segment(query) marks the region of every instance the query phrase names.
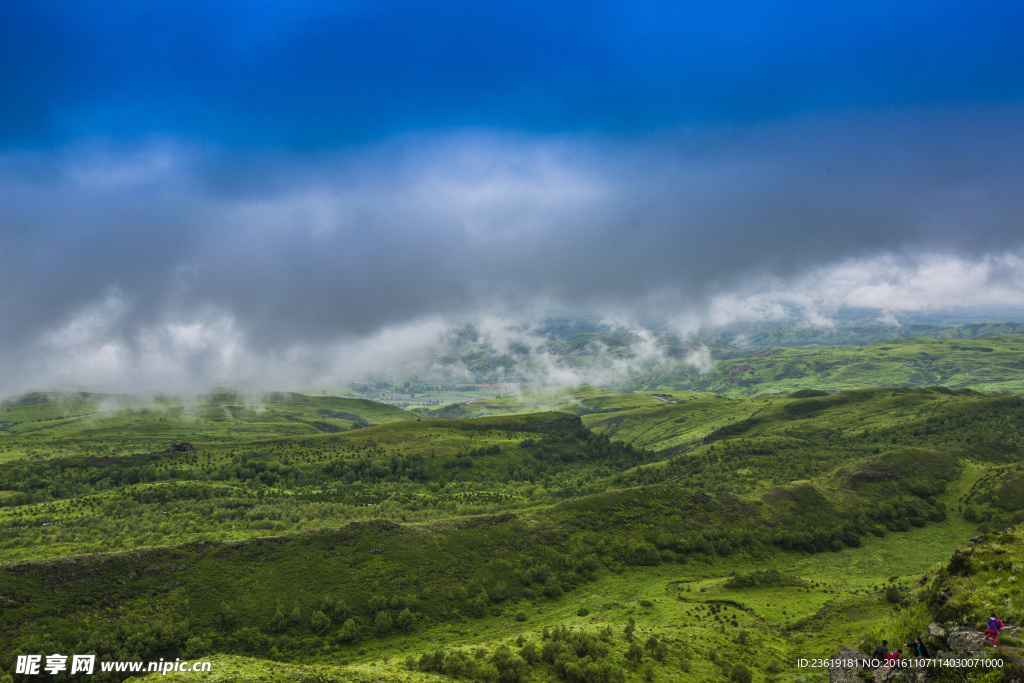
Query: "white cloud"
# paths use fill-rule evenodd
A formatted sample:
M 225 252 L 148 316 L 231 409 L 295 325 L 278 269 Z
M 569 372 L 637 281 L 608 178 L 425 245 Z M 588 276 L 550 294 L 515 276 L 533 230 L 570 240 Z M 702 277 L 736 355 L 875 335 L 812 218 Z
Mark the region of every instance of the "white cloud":
M 986 304 L 1024 304 L 1024 255 L 1019 227 L 1022 195 L 1020 106 L 966 116 L 939 112 L 919 127 L 920 113 L 872 114 L 853 125 L 839 117 L 666 134 L 634 139 L 470 133 L 412 137 L 304 157 L 261 153 L 239 159 L 221 150 L 161 139 L 132 147 L 107 143 L 50 152 L 0 153 L 0 393 L 71 386 L 166 390 L 225 383 L 277 388 L 345 381 L 381 372 L 429 372 L 449 334 L 471 323 L 495 354 L 526 347 L 532 359 L 521 371 L 554 383 L 569 384 L 629 376 L 664 362 L 655 334 L 636 322 L 661 318 L 684 336 L 736 324 L 792 321 L 817 327 L 833 326 L 844 308 L 869 309 L 890 325 L 909 313 Z M 612 349 L 593 342 L 590 364 L 575 364 L 551 350 L 538 322 L 547 311 L 605 316 L 606 327 L 629 334 L 629 348 Z
M 697 349 L 690 351 L 684 358 L 684 364 L 695 369 L 702 374 L 706 373 L 713 369 L 715 364 L 711 357 L 710 351 L 706 346 L 702 346 Z

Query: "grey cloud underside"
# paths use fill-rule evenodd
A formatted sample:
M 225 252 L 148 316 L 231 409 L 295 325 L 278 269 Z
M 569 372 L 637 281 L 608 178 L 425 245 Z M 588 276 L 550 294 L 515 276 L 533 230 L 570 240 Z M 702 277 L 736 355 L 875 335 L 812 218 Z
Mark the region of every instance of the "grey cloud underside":
M 463 321 L 481 313 L 525 316 L 540 307 L 664 314 L 702 306 L 716 296 L 794 282 L 811 270 L 886 254 L 953 253 L 968 260 L 1020 250 L 1024 204 L 1020 107 L 969 113 L 838 116 L 744 129 L 682 132 L 644 139 L 532 138 L 494 134 L 407 138 L 375 146 L 300 159 L 289 155 L 230 156 L 218 150 L 160 141 L 130 150 L 101 144 L 49 153 L 7 154 L 0 162 L 0 340 L 8 357 L 31 361 L 38 340 L 84 315 L 103 319 L 103 335 L 135 345 L 138 331 L 164 322 L 228 318 L 249 349 L 274 356 L 295 345 L 363 339 L 388 327 L 435 317 Z M 989 277 L 1015 283 L 1021 274 L 1012 262 L 995 263 Z M 200 355 L 184 362 L 203 372 Z

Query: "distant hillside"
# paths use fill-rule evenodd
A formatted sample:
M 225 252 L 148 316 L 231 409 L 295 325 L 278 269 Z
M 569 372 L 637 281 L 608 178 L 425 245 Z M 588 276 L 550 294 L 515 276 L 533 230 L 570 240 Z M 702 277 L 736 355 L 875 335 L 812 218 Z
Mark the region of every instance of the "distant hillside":
M 464 419 L 471 418 L 476 416 L 476 412 L 469 408 L 463 403 L 454 403 L 435 409 L 429 409 L 423 408 L 415 409 L 414 412 L 427 418 L 454 419 Z
M 50 457 L 65 455 L 116 456 L 159 451 L 176 442 L 242 442 L 261 438 L 341 432 L 377 424 L 414 419 L 416 415 L 393 406 L 362 399 L 315 396 L 284 392 L 252 397 L 224 390 L 190 400 L 82 393 L 34 393 L 0 402 L 0 461 L 18 457 Z
M 724 343 L 739 349 L 743 346 L 757 348 L 768 346 L 798 347 L 813 345 L 840 346 L 877 344 L 891 340 L 917 337 L 930 338 L 971 339 L 1024 334 L 1024 323 L 988 321 L 963 324 L 943 324 L 919 322 L 901 325 L 888 325 L 875 323 L 845 324 L 841 323 L 831 327 L 813 327 L 805 325 L 766 325 L 739 327 L 725 330 L 707 337 L 708 342 Z
M 714 368 L 703 374 L 691 368 L 678 368 L 667 371 L 655 371 L 633 379 L 633 388 L 656 389 L 660 387 L 717 393 L 729 396 L 786 394 L 803 389 L 820 389 L 835 391 L 874 386 L 944 386 L 952 388 L 970 388 L 989 393 L 1014 393 L 1024 391 L 1024 336 L 1001 336 L 982 339 L 943 339 L 921 338 L 898 339 L 867 346 L 851 346 L 788 348 L 760 348 L 748 351 L 726 351 L 715 357 Z

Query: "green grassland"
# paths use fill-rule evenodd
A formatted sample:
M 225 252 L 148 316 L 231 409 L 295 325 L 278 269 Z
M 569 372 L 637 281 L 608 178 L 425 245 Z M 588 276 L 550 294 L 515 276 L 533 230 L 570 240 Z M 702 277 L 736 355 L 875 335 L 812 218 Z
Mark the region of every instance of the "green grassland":
M 910 588 L 973 535 L 1024 522 L 1024 478 L 1020 439 L 1024 400 L 963 389 L 901 387 L 734 398 L 672 390 L 619 394 L 584 386 L 558 406 L 571 410 L 456 419 L 431 418 L 366 401 L 284 395 L 260 408 L 235 396 L 214 397 L 190 410 L 213 418 L 175 417 L 176 406 L 98 411 L 96 397 L 39 397 L 8 403 L 7 462 L 0 465 L 0 640 L 0 667 L 10 672 L 14 653 L 93 652 L 109 659 L 205 658 L 215 662 L 221 680 L 477 680 L 481 681 L 772 680 L 814 674 L 794 667 L 798 656 L 827 656 L 844 644 L 857 645 L 899 617 L 903 628 L 924 608 L 908 604 Z M 185 440 L 196 450 L 167 450 Z M 68 423 L 92 409 L 100 415 Z M 157 425 L 137 435 L 134 424 Z
M 259 439 L 341 432 L 377 424 L 415 419 L 414 415 L 393 406 L 362 399 L 280 393 L 248 398 L 231 391 L 220 391 L 191 401 L 172 399 L 145 400 L 138 397 L 82 393 L 70 394 L 31 394 L 0 403 L 0 461 L 21 458 L 50 458 L 63 455 L 118 456 L 161 450 L 176 442 L 241 443 Z
M 231 540 L 339 525 L 361 519 L 386 519 L 404 522 L 535 507 L 606 488 L 610 477 L 637 464 L 656 460 L 656 454 L 589 433 L 575 416 L 558 413 L 536 413 L 524 416 L 452 420 L 420 420 L 384 424 L 341 433 L 267 439 L 244 444 L 196 442 L 195 451 L 136 455 L 119 458 L 71 457 L 37 461 L 13 461 L 0 468 L 0 525 L 6 532 L 0 543 L 0 557 L 7 560 L 92 552 L 196 540 Z
M 954 389 L 969 388 L 990 394 L 1024 392 L 1024 334 L 1005 334 L 1006 325 L 989 330 L 1005 332 L 1000 336 L 970 337 L 920 337 L 894 338 L 863 345 L 824 345 L 830 338 L 822 336 L 820 345 L 788 346 L 764 335 L 748 339 L 743 346 L 713 341 L 706 342 L 714 364 L 710 369 L 693 367 L 684 360 L 691 351 L 701 346 L 701 341 L 684 343 L 667 337 L 659 343 L 664 355 L 660 362 L 652 360 L 637 367 L 635 376 L 613 383 L 615 391 L 689 391 L 713 393 L 733 397 L 782 395 L 805 389 L 835 391 L 881 386 L 943 386 Z M 433 392 L 432 401 L 442 403 L 474 403 L 493 406 L 509 403 L 527 404 L 553 400 L 553 396 L 531 395 L 531 387 L 525 384 L 514 391 L 464 386 L 460 392 Z M 599 368 L 603 354 L 631 354 L 628 350 L 611 351 L 602 343 L 600 352 L 585 344 L 560 349 L 559 362 L 568 368 Z M 409 407 L 407 399 L 385 391 L 376 391 L 371 398 Z M 472 364 L 471 358 L 461 358 L 462 364 Z M 433 404 L 423 410 L 440 410 Z M 566 397 L 578 395 L 574 388 Z M 1019 332 L 1020 325 L 1008 328 Z M 949 330 L 952 335 L 963 330 Z
M 804 347 L 812 345 L 833 346 L 857 346 L 883 343 L 895 339 L 918 338 L 951 339 L 962 340 L 1017 335 L 1024 333 L 1024 323 L 993 320 L 982 322 L 952 324 L 948 321 L 933 320 L 929 321 L 921 320 L 900 325 L 881 324 L 868 318 L 857 320 L 851 316 L 842 316 L 842 320 L 834 326 L 812 326 L 795 324 L 753 325 L 724 329 L 707 337 L 708 343 L 725 345 L 734 349 L 740 346 L 762 348 L 770 346 L 793 347 Z
M 768 395 L 793 392 L 804 389 L 821 389 L 836 391 L 874 386 L 943 386 L 951 388 L 970 388 L 989 393 L 1019 393 L 1024 391 L 1024 335 L 969 339 L 904 338 L 863 346 L 811 346 L 798 348 L 760 347 L 748 351 L 736 350 L 715 354 L 716 366 L 705 374 L 683 367 L 649 373 L 633 380 L 634 388 L 655 390 L 659 388 L 713 392 L 729 396 Z
M 724 329 L 695 338 L 682 337 L 657 324 L 649 325 L 642 335 L 627 329 L 613 329 L 599 319 L 573 318 L 551 318 L 528 332 L 539 344 L 532 350 L 516 342 L 497 349 L 475 330 L 468 328 L 446 340 L 432 359 L 430 372 L 399 379 L 383 377 L 343 387 L 330 387 L 331 392 L 353 392 L 373 400 L 411 408 L 419 406 L 426 408 L 478 398 L 491 399 L 502 393 L 531 390 L 529 384 L 553 364 L 565 370 L 593 372 L 597 376 L 626 360 L 638 371 L 628 388 L 650 388 L 663 376 L 666 387 L 714 391 L 737 388 L 736 377 L 712 373 L 712 382 L 684 362 L 695 349 L 706 347 L 714 359 L 757 358 L 766 353 L 791 348 L 827 352 L 815 361 L 849 363 L 850 359 L 828 357 L 827 349 L 891 346 L 890 341 L 912 338 L 950 341 L 937 347 L 944 354 L 952 354 L 957 363 L 942 370 L 966 370 L 989 362 L 952 348 L 977 339 L 983 349 L 986 339 L 1024 334 L 1023 323 L 989 321 L 955 325 L 938 319 L 894 326 L 843 314 L 839 323 L 829 328 L 795 324 L 761 325 Z M 645 344 L 654 339 L 663 357 L 641 363 L 636 344 Z M 864 379 L 857 387 L 890 384 L 873 369 L 862 367 Z M 893 359 L 879 358 L 884 362 L 877 370 L 893 365 Z M 801 367 L 800 372 L 816 374 L 814 367 Z M 743 377 L 757 382 L 764 385 L 763 378 Z M 853 362 L 862 363 L 871 359 L 862 357 Z M 855 388 L 846 384 L 832 389 Z M 533 355 L 539 352 L 544 360 L 540 361 Z M 923 384 L 944 383 L 931 380 Z M 830 388 L 820 383 L 815 388 Z
M 1020 393 L 1024 388 L 1024 326 L 1020 323 L 979 323 L 953 326 L 929 324 L 894 326 L 873 324 L 816 328 L 794 325 L 730 330 L 701 338 L 683 339 L 665 330 L 649 330 L 660 353 L 641 356 L 633 345 L 651 341 L 628 331 L 611 332 L 594 321 L 556 321 L 537 332 L 549 340 L 539 348 L 545 359 L 540 364 L 526 348 L 494 349 L 479 338 L 471 343 L 458 343 L 434 360 L 434 370 L 430 374 L 401 381 L 378 377 L 376 383 L 331 388 L 331 393 L 356 393 L 372 400 L 416 410 L 439 410 L 448 404 L 473 402 L 500 405 L 503 401 L 529 403 L 551 398 L 529 397 L 530 392 L 545 388 L 538 380 L 552 364 L 566 371 L 611 377 L 619 375 L 623 362 L 632 367 L 633 377 L 608 380 L 615 390 L 680 390 L 718 393 L 731 396 L 784 394 L 803 389 L 841 390 L 877 386 L 942 386 L 974 389 L 988 393 Z M 715 366 L 710 369 L 694 367 L 686 361 L 697 349 L 707 349 Z

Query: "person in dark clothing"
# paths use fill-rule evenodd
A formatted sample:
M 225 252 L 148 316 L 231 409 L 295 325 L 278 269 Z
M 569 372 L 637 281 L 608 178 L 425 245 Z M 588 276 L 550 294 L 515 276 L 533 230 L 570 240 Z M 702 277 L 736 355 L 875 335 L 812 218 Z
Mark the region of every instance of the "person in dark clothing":
M 883 640 L 881 644 L 877 646 L 873 654 L 873 659 L 881 661 L 885 661 L 888 656 L 888 645 L 887 640 Z
M 929 652 L 926 646 L 922 641 L 921 637 L 919 635 L 915 641 L 909 644 L 903 643 L 903 648 L 910 648 L 910 652 L 911 656 L 923 658 L 929 657 Z

